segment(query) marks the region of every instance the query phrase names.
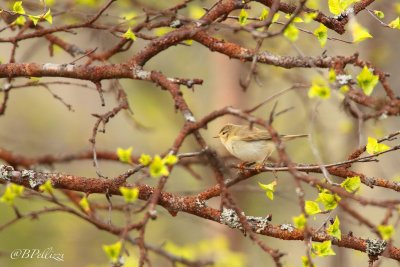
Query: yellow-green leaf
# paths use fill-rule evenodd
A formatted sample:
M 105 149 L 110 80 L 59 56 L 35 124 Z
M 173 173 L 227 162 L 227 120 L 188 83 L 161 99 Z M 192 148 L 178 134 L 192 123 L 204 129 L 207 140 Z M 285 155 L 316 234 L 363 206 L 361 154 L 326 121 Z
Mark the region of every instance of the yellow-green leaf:
M 126 149 L 121 148 L 117 148 L 117 152 L 116 153 L 120 161 L 123 162 L 127 163 L 132 164 L 131 154 L 133 150 L 133 147 L 130 147 Z
M 325 80 L 317 77 L 318 78 L 313 79 L 312 84 L 308 92 L 308 94 L 309 98 L 313 98 L 318 97 L 325 100 L 330 98 L 331 92 L 330 88 L 327 84 Z
M 309 12 L 311 13 L 306 13 L 303 15 L 304 21 L 305 23 L 309 23 L 313 21 L 318 15 L 318 12 Z
M 340 92 L 345 93 L 347 93 L 349 90 L 350 89 L 348 85 L 344 85 L 339 88 Z
M 146 154 L 142 154 L 139 159 L 139 163 L 145 166 L 149 165 L 151 163 L 152 159 L 152 157 L 150 155 Z
M 333 225 L 332 223 L 326 230 L 327 234 L 331 236 L 337 238 L 335 239 L 341 240 L 341 236 L 340 223 L 339 219 L 336 215 L 335 221 L 334 219 Z
M 80 207 L 86 212 L 89 212 L 90 211 L 90 207 L 87 197 L 85 196 L 84 198 L 83 196 L 79 202 Z
M 380 234 L 384 240 L 389 240 L 394 235 L 395 231 L 393 225 L 380 225 L 376 227 L 378 228 L 377 229 Z
M 154 31 L 155 35 L 158 36 L 162 36 L 174 30 L 172 29 L 174 28 L 166 27 L 159 27 L 161 28 L 156 28 Z
M 350 30 L 353 38 L 353 42 L 357 43 L 369 38 L 373 38 L 371 34 L 369 33 L 367 29 L 360 25 L 355 19 L 351 19 L 350 22 Z
M 163 159 L 163 163 L 167 165 L 173 165 L 177 163 L 178 162 L 178 158 L 177 156 L 172 154 L 170 154 L 166 155 Z
M 293 21 L 291 22 L 297 23 L 301 23 L 305 21 L 303 19 L 299 17 L 295 17 Z M 286 19 L 290 19 L 292 15 L 293 14 L 286 14 L 285 17 Z
M 311 267 L 309 260 L 307 256 L 301 256 L 302 263 L 302 267 Z M 313 263 L 312 267 L 316 267 Z
M 336 74 L 335 70 L 331 68 L 332 69 L 329 69 L 328 75 L 328 79 L 330 83 L 335 83 L 336 79 Z
M 316 256 L 323 257 L 331 255 L 336 255 L 331 246 L 331 240 L 329 240 L 321 243 L 317 243 L 313 242 L 312 245 L 312 254 Z
M 364 94 L 366 94 L 368 96 L 372 94 L 374 88 L 377 84 L 379 80 L 379 76 L 378 75 L 374 75 L 367 66 L 364 66 L 362 70 L 357 77 L 357 83 L 359 87 L 363 90 Z
M 13 23 L 13 24 L 17 25 L 21 25 L 21 26 L 25 24 L 26 20 L 24 16 L 22 16 L 22 15 L 18 17 Z
M 1 202 L 8 203 L 6 204 L 13 205 L 14 203 L 14 199 L 17 197 L 21 196 L 24 190 L 24 187 L 20 185 L 17 185 L 12 183 L 8 185 L 7 185 L 6 189 L 3 195 L 1 196 L 0 201 Z
M 139 195 L 139 188 L 135 187 L 136 188 L 120 187 L 119 186 L 119 190 L 124 198 L 125 202 L 128 203 L 132 203 L 136 201 L 138 199 Z
M 123 37 L 126 39 L 130 39 L 130 40 L 134 41 L 138 38 L 136 36 L 132 31 L 130 27 L 128 29 L 122 36 Z
M 263 8 L 261 15 L 259 17 L 260 20 L 265 20 L 268 16 L 269 12 L 270 11 L 265 8 Z M 274 23 L 279 20 L 280 15 L 279 13 L 275 13 L 273 17 L 272 22 Z
M 375 10 L 373 11 L 376 16 L 381 19 L 385 18 L 384 17 L 384 13 L 383 12 L 378 10 Z
M 324 24 L 320 23 L 319 29 L 318 27 L 314 32 L 314 35 L 318 38 L 319 44 L 320 42 L 321 47 L 324 47 L 327 41 L 328 36 L 327 32 L 327 28 Z
M 16 1 L 13 6 L 13 11 L 16 13 L 21 14 L 25 14 L 25 11 L 22 5 L 22 1 Z
M 125 20 L 131 20 L 136 18 L 137 16 L 137 12 L 135 11 L 130 11 L 128 12 L 124 12 L 120 14 L 120 17 L 124 19 Z
M 245 9 L 241 9 L 241 11 L 239 15 L 238 20 L 241 25 L 245 25 L 247 21 L 248 17 L 248 13 Z
M 321 212 L 321 210 L 317 202 L 311 201 L 305 201 L 305 212 L 309 215 L 313 215 Z
M 34 25 L 36 26 L 39 21 L 41 17 L 42 16 L 38 16 L 28 15 L 29 19 L 31 19 Z
M 294 42 L 298 39 L 299 31 L 297 27 L 291 23 L 284 31 L 284 36 L 290 40 L 290 41 Z
M 341 187 L 345 189 L 347 191 L 351 193 L 357 192 L 359 189 L 361 184 L 361 180 L 359 176 L 355 176 L 353 177 L 347 177 L 345 181 L 341 183 Z
M 400 29 L 400 19 L 398 16 L 397 18 L 391 21 L 388 25 L 390 28 L 399 29 Z
M 184 40 L 183 43 L 189 46 L 191 46 L 193 44 L 193 40 L 191 39 L 187 40 Z
M 338 195 L 330 193 L 328 190 L 325 190 L 318 194 L 318 199 L 317 197 L 316 201 L 322 203 L 326 211 L 327 210 L 332 210 L 336 208 L 338 203 L 339 202 L 341 198 Z
M 52 24 L 52 20 L 53 22 L 52 17 L 51 11 L 49 8 L 48 11 L 44 14 L 43 18 L 50 24 Z
M 113 263 L 119 262 L 118 261 L 121 253 L 122 243 L 119 241 L 115 243 L 110 245 L 104 245 L 102 246 L 103 250 L 106 254 L 109 260 Z
M 305 226 L 307 222 L 307 220 L 304 214 L 303 213 L 298 216 L 293 216 L 292 219 L 295 227 L 301 230 L 304 229 Z
M 261 21 L 266 19 L 269 13 L 269 11 L 265 8 L 263 8 L 262 11 L 261 15 L 259 16 L 259 20 L 261 20 Z
M 328 6 L 331 13 L 335 15 L 338 15 L 342 13 L 352 4 L 358 1 L 359 0 L 328 0 Z
M 51 180 L 47 180 L 46 182 L 39 186 L 39 190 L 43 192 L 48 192 L 46 193 L 52 194 L 54 190 L 54 188 L 53 188 Z
M 258 183 L 260 187 L 264 190 L 267 197 L 271 200 L 273 200 L 274 196 L 275 188 L 277 184 L 276 180 L 268 184 L 263 184 L 259 182 Z
M 378 143 L 377 139 L 370 137 L 368 137 L 368 139 L 366 149 L 367 153 L 371 155 L 378 153 L 383 152 L 391 148 L 389 147 L 391 146 L 384 145 L 386 144 Z
M 159 155 L 156 155 L 153 160 L 149 167 L 150 175 L 153 177 L 167 176 L 169 175 L 169 171 L 164 162 Z
M 340 4 L 340 0 L 328 0 L 328 4 L 329 10 L 332 14 L 337 15 L 341 14 L 344 10 L 342 9 Z
M 192 5 L 190 6 L 189 7 L 189 17 L 193 19 L 199 19 L 204 15 L 206 11 L 202 8 L 199 6 Z

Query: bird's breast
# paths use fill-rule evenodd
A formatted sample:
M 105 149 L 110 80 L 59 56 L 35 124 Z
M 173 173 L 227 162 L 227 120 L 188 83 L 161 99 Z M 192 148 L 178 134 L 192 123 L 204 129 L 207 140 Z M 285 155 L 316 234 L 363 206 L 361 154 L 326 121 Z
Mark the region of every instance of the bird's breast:
M 255 161 L 257 162 L 262 161 L 274 151 L 275 147 L 274 143 L 263 140 L 255 141 L 248 142 L 248 141 L 235 140 L 231 140 L 226 143 L 226 147 L 229 152 L 236 157 L 244 161 Z

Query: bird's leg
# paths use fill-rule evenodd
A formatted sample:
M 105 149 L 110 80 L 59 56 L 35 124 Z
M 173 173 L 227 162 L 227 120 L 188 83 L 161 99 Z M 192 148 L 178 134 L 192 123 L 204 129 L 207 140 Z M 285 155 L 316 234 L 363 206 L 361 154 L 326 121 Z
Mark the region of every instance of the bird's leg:
M 261 171 L 263 167 L 264 167 L 272 153 L 272 150 L 271 152 L 267 154 L 267 155 L 264 159 L 261 164 L 256 164 L 255 168 L 257 171 Z

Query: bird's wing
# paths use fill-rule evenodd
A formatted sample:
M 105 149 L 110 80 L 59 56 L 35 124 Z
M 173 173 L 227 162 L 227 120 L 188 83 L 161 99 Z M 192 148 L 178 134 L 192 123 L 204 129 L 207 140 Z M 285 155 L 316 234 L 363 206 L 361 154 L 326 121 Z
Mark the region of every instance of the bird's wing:
M 246 137 L 242 137 L 241 140 L 244 141 L 251 142 L 249 141 L 267 140 L 271 140 L 271 138 L 268 132 L 267 131 L 257 130 L 256 131 L 249 133 L 248 133 Z

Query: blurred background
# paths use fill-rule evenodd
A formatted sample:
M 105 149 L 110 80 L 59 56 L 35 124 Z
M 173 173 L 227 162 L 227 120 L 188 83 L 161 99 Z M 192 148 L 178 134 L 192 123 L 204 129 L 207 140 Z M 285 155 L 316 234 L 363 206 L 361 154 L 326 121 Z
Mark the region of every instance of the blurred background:
M 12 90 L 5 114 L 0 117 L 0 147 L 28 157 L 77 153 L 91 149 L 90 139 L 95 119 L 91 114 L 103 114 L 117 105 L 114 94 L 105 94 L 106 107 L 102 107 L 96 90 L 75 86 L 57 85 L 49 88 L 74 108 L 70 111 L 43 87 L 32 87 Z M 156 56 L 144 66 L 145 70 L 158 70 L 171 77 L 204 79 L 204 83 L 192 90 L 182 87 L 183 95 L 197 119 L 223 107 L 251 108 L 270 96 L 297 83 L 309 83 L 316 76 L 328 76 L 328 70 L 303 69 L 286 69 L 263 65 L 257 66 L 259 84 L 253 81 L 245 93 L 239 85 L 239 80 L 246 78 L 250 65 L 209 50 L 194 41 L 190 46 L 186 45 L 173 46 Z M 108 266 L 107 259 L 100 245 L 114 243 L 119 239 L 69 214 L 55 213 L 41 216 L 36 220 L 22 220 L 0 232 L 0 266 Z M 368 136 L 378 138 L 398 130 L 400 119 L 391 117 L 384 120 L 368 121 L 361 128 L 362 139 L 358 140 L 358 122 L 345 113 L 341 104 L 343 97 L 338 91 L 333 91 L 330 99 L 324 101 L 308 98 L 306 89 L 296 89 L 279 98 L 277 110 L 294 108 L 275 119 L 274 126 L 279 132 L 287 134 L 310 133 L 324 163 L 343 161 L 360 143 L 365 144 Z M 97 150 L 116 151 L 117 147 L 126 148 L 132 146 L 134 155 L 145 153 L 152 155 L 163 153 L 170 147 L 184 122 L 180 112 L 175 112 L 173 102 L 169 94 L 148 81 L 120 80 L 134 114 L 120 113 L 107 124 L 105 134 L 97 134 Z M 239 231 L 182 212 L 174 217 L 158 206 L 159 218 L 147 225 L 146 242 L 158 246 L 169 242 L 190 254 L 204 250 L 204 257 L 218 258 L 222 266 L 270 266 L 272 262 L 269 256 Z M 398 49 L 399 31 L 384 27 L 364 10 L 357 19 L 375 38 L 356 44 L 329 40 L 325 48 L 321 48 L 315 36 L 302 32 L 294 44 L 282 36 L 265 40 L 261 49 L 275 54 L 296 56 L 300 55 L 319 56 L 326 50 L 327 55 L 350 55 L 359 51 L 361 59 L 373 62 L 374 66 L 391 74 L 389 81 L 397 95 L 400 79 L 397 74 L 400 55 Z M 256 182 L 269 183 L 276 179 L 272 173 L 263 173 L 231 188 L 237 201 L 247 215 L 260 216 L 273 215 L 272 224 L 292 223 L 292 217 L 300 214 L 292 177 L 285 173 L 276 173 L 278 184 L 274 202 L 268 200 Z M 174 6 L 181 1 L 117 1 L 106 12 L 100 23 L 128 25 L 143 20 L 143 8 L 158 10 Z M 203 177 L 200 181 L 180 167 L 174 168 L 166 187 L 166 191 L 181 194 L 195 194 L 216 183 L 209 167 L 197 165 L 193 169 Z M 67 63 L 75 60 L 59 48 L 54 47 L 54 57 L 49 57 L 48 42 L 44 38 L 21 41 L 16 52 L 16 62 Z M 83 20 L 95 13 L 105 1 L 77 1 L 46 1 L 54 14 L 67 8 L 68 12 L 53 17 L 52 27 Z M 85 50 L 98 48 L 98 52 L 115 46 L 120 39 L 106 31 L 79 29 L 72 33 L 55 33 L 58 37 Z M 352 168 L 374 177 L 383 177 L 390 180 L 399 179 L 398 152 L 381 155 L 379 163 L 355 164 Z M 283 260 L 284 266 L 301 266 L 300 256 L 305 255 L 305 243 L 298 241 L 286 241 L 260 236 L 267 245 L 287 253 Z M 338 257 L 316 258 L 316 266 L 353 266 L 367 263 L 367 255 L 356 251 L 333 247 Z M 37 260 L 10 260 L 9 253 L 16 248 L 32 248 L 44 249 L 52 246 L 55 252 L 64 253 L 64 262 Z M 92 160 L 87 160 L 41 167 L 51 171 L 96 178 Z M 214 121 L 201 131 L 209 145 L 223 157 L 229 154 L 214 136 L 226 122 L 244 123 L 233 116 L 225 116 Z M 317 162 L 305 138 L 289 142 L 286 147 L 292 160 L 299 163 Z M 338 210 L 342 233 L 350 231 L 361 238 L 376 237 L 369 230 Z M 222 27 L 213 35 L 253 49 L 256 45 L 255 40 L 246 33 L 240 32 L 235 34 L 229 29 Z M 400 1 L 378 1 L 369 8 L 384 11 L 386 23 L 399 16 Z M 115 177 L 130 167 L 118 162 L 100 161 L 100 170 L 106 176 Z M 110 58 L 111 63 L 123 63 L 149 42 L 138 38 L 129 50 Z M 36 199 L 17 199 L 17 207 L 24 213 L 52 205 Z M 396 197 L 395 192 L 362 186 L 360 194 L 377 199 L 388 199 Z M 379 224 L 384 215 L 384 210 L 353 205 L 374 223 Z M 8 205 L 0 202 L 0 226 L 14 218 L 15 214 Z M 189 16 L 190 6 L 210 8 L 215 1 L 192 1 L 187 9 L 178 11 L 180 15 Z M 0 61 L 8 63 L 12 45 L 0 42 Z M 42 8 L 39 1 L 22 1 L 26 10 L 38 15 Z M 201 150 L 193 138 L 189 136 L 180 152 L 192 152 Z M 274 101 L 254 112 L 257 116 L 267 119 Z M 138 253 L 137 248 L 128 245 L 130 255 L 127 266 L 134 266 Z M 259 17 L 263 6 L 252 2 L 250 16 Z M 167 261 L 150 253 L 154 266 L 167 266 Z M 312 31 L 319 27 L 318 23 L 300 24 L 296 27 Z M 329 30 L 327 36 L 352 41 L 348 33 L 340 36 Z M 318 193 L 313 189 L 307 188 L 306 199 L 315 199 Z M 111 220 L 123 224 L 124 217 L 113 211 Z M 90 195 L 89 200 L 107 203 L 103 195 Z M 0 1 L 2 9 L 12 10 L 13 1 Z M 322 215 L 309 223 L 318 228 L 326 216 Z M 1 38 L 16 35 L 18 31 L 6 30 L 0 33 Z M 397 266 L 394 260 L 385 259 L 380 266 Z M 320 9 L 328 15 L 327 1 L 320 1 Z M 69 81 L 63 78 L 40 78 L 41 81 Z M 11 84 L 25 84 L 29 79 L 17 78 Z M 355 77 L 360 70 L 349 67 L 345 69 Z M 122 18 L 136 13 L 137 18 L 127 22 Z M 384 96 L 382 88 L 378 85 L 373 94 Z M 148 178 L 143 181 L 153 186 L 157 179 Z M 209 205 L 219 208 L 219 200 L 215 198 Z M 121 197 L 112 197 L 113 203 L 122 203 Z M 226 24 L 239 25 L 235 19 L 229 19 Z M 103 88 L 108 89 L 110 81 L 102 81 Z M 311 115 L 315 111 L 315 123 L 311 126 Z M 281 25 L 273 25 L 272 30 L 279 30 Z M 74 81 L 83 84 L 94 85 L 84 81 Z M 227 176 L 235 176 L 234 169 Z M 0 195 L 6 187 L 0 186 Z M 284 13 L 279 21 L 285 22 Z M 399 246 L 395 235 L 394 245 Z M 223 263 L 228 257 L 232 262 Z M 2 20 L 1 27 L 6 25 Z

